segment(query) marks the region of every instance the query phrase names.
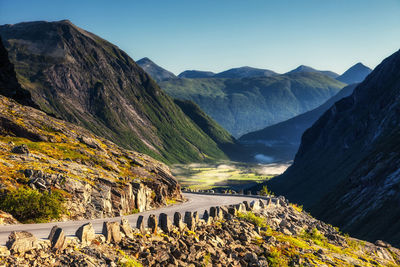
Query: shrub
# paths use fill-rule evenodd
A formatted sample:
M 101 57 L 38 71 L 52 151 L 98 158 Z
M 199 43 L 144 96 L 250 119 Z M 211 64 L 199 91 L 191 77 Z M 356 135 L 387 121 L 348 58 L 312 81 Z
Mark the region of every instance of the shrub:
M 42 192 L 28 188 L 21 187 L 15 190 L 9 191 L 2 196 L 0 202 L 0 209 L 12 214 L 16 219 L 23 223 L 32 222 L 46 222 L 52 219 L 59 219 L 63 209 L 62 205 L 64 200 L 60 193 L 56 192 L 50 194 L 47 192 L 40 193 Z
M 260 193 L 261 195 L 265 196 L 269 195 L 274 196 L 274 193 L 271 191 L 269 191 L 266 185 L 264 185 Z

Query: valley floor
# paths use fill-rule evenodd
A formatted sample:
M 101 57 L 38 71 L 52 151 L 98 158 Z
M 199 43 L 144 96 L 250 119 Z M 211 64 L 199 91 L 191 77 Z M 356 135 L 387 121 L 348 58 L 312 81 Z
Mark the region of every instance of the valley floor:
M 213 164 L 201 164 L 173 165 L 172 172 L 183 188 L 198 190 L 204 190 L 213 189 L 218 191 L 223 190 L 245 191 L 250 188 L 271 178 L 284 172 L 290 165 L 289 163 L 252 164 L 227 161 Z

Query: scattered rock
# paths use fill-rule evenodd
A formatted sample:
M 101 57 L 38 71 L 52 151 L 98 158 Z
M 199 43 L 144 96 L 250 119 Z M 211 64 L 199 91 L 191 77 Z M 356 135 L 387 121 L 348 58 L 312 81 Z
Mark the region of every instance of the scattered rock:
M 29 155 L 30 152 L 28 148 L 25 144 L 21 144 L 23 145 L 16 146 L 12 148 L 11 152 L 17 154 L 22 154 Z

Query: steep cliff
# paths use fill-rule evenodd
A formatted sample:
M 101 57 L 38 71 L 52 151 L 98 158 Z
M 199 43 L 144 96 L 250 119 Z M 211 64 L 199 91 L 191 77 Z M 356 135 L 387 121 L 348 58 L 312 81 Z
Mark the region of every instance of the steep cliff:
M 213 140 L 194 124 L 157 85 L 127 54 L 114 45 L 95 35 L 79 28 L 67 20 L 57 22 L 31 22 L 0 26 L 0 34 L 9 52 L 11 62 L 15 65 L 18 80 L 24 89 L 29 90 L 35 103 L 44 111 L 81 126 L 124 147 L 145 153 L 169 163 L 195 161 L 226 157 Z
M 301 144 L 293 165 L 282 175 L 272 180 L 269 184 L 273 191 L 284 194 L 293 201 L 300 202 L 317 217 L 340 227 L 345 231 L 359 237 L 371 240 L 384 239 L 396 245 L 400 245 L 400 227 L 398 223 L 400 212 L 400 174 L 399 170 L 400 158 L 400 54 L 400 50 L 386 59 L 357 87 L 352 95 L 336 103 L 303 135 Z

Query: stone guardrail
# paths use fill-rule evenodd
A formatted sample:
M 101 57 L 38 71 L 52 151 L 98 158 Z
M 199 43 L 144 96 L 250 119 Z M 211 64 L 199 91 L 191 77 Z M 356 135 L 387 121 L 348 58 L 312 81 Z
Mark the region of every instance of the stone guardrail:
M 189 230 L 194 231 L 198 225 L 208 225 L 215 221 L 223 219 L 229 220 L 240 212 L 253 211 L 267 208 L 272 205 L 277 206 L 286 206 L 290 203 L 283 197 L 261 196 L 254 196 L 258 198 L 250 202 L 244 201 L 238 204 L 226 206 L 215 206 L 205 211 L 201 218 L 198 212 L 186 211 L 183 217 L 180 212 L 176 212 L 171 220 L 166 213 L 161 213 L 158 218 L 152 213 L 148 218 L 146 227 L 143 214 L 138 217 L 135 231 L 125 217 L 119 222 L 103 222 L 102 234 L 96 234 L 92 224 L 90 222 L 82 225 L 76 230 L 75 234 L 82 246 L 88 246 L 94 242 L 119 243 L 123 237 L 134 238 L 135 234 L 155 234 L 160 230 L 165 234 L 169 234 L 176 230 L 181 231 Z M 41 241 L 32 234 L 25 231 L 11 233 L 6 244 L 9 253 L 22 253 L 34 249 L 39 249 L 48 246 L 55 250 L 60 251 L 64 249 L 68 244 L 66 235 L 60 227 L 54 226 L 51 230 L 47 240 Z M 209 193 L 212 194 L 223 194 L 221 193 Z

